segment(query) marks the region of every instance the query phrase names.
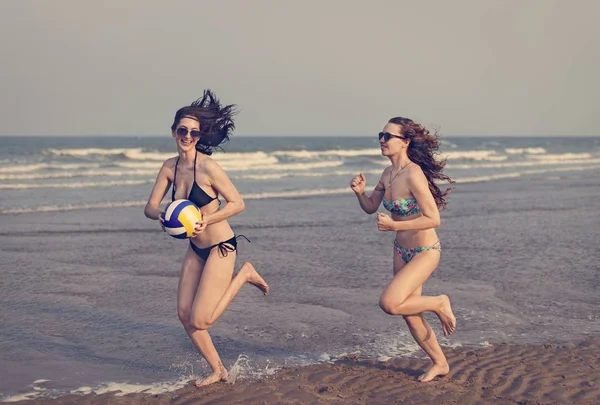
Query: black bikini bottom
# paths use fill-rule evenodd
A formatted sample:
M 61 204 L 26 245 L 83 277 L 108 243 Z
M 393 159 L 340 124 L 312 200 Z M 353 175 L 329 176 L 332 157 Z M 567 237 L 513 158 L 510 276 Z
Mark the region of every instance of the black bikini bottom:
M 208 258 L 212 250 L 216 247 L 218 247 L 220 252 L 223 257 L 227 256 L 229 252 L 233 252 L 237 250 L 237 238 L 242 237 L 250 242 L 243 234 L 238 236 L 234 236 L 227 240 L 211 246 L 204 248 L 198 248 L 190 239 L 190 245 L 192 249 L 202 260 L 206 261 Z

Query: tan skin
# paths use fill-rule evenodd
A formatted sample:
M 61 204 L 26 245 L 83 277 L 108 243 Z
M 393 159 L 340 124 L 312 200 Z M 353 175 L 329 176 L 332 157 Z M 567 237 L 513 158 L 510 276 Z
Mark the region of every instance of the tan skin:
M 231 252 L 226 256 L 222 256 L 218 248 L 212 250 L 206 262 L 197 256 L 189 246 L 182 262 L 177 295 L 178 316 L 191 340 L 207 361 L 213 371 L 211 375 L 194 383 L 199 387 L 226 380 L 228 375 L 208 332 L 208 330 L 227 308 L 244 284 L 249 283 L 257 287 L 266 295 L 269 291 L 268 285 L 249 262 L 244 263 L 237 274 L 233 276 L 236 252 Z M 195 169 L 197 184 L 212 197 L 220 195 L 226 202 L 220 210 L 217 199 L 202 208 L 202 221 L 197 223 L 191 239 L 194 244 L 201 248 L 211 246 L 231 238 L 234 233 L 226 220 L 244 210 L 244 201 L 237 190 L 221 167 L 208 156 L 196 152 L 195 147 L 199 139 L 191 136 L 190 130 L 199 130 L 200 124 L 195 118 L 183 117 L 175 128 L 186 127 L 189 132 L 184 136 L 178 136 L 174 130 L 172 135 L 176 142 L 179 159 L 175 199 L 187 199 L 193 184 Z M 158 174 L 156 181 L 144 210 L 146 217 L 162 222 L 160 203 L 173 182 L 177 157 L 173 157 L 165 161 Z M 194 157 L 196 157 L 196 167 L 194 168 Z
M 386 142 L 382 137 L 380 141 L 381 153 L 390 159 L 391 165 L 384 170 L 378 184 L 369 196 L 365 195 L 366 177 L 361 173 L 352 179 L 350 185 L 357 197 L 361 208 L 368 214 L 375 213 L 384 198 L 389 201 L 401 198 L 416 198 L 422 213 L 404 217 L 394 214 L 377 213 L 377 224 L 379 231 L 396 231 L 396 240 L 402 246 L 410 248 L 435 244 L 439 240 L 434 229 L 440 225 L 440 215 L 434 199 L 429 189 L 427 179 L 420 167 L 409 159 L 407 152 L 410 140 L 406 139 L 392 138 Z M 418 378 L 421 382 L 428 382 L 439 376 L 448 374 L 449 366 L 433 331 L 421 314 L 427 311 L 435 313 L 441 321 L 443 332 L 446 336 L 455 332 L 456 320 L 451 308 L 450 301 L 446 295 L 434 296 L 422 296 L 423 285 L 434 271 L 440 261 L 440 252 L 435 249 L 418 253 L 408 264 L 394 250 L 393 269 L 394 277 L 380 296 L 379 304 L 383 311 L 391 315 L 401 315 L 405 320 L 413 337 L 420 346 L 431 358 L 433 365 Z M 388 123 L 382 131 L 402 138 L 402 129 L 400 125 Z

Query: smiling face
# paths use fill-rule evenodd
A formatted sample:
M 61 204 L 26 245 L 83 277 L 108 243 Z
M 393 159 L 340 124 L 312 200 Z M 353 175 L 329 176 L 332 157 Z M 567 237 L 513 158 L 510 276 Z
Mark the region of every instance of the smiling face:
M 399 139 L 403 138 L 401 125 L 391 123 L 387 123 L 384 127 L 380 136 L 379 140 L 382 156 L 392 156 L 397 154 L 401 152 L 403 148 L 407 146 L 409 141 L 405 139 Z M 382 133 L 385 136 L 381 136 Z
M 175 128 L 172 132 L 172 135 L 175 139 L 179 150 L 183 151 L 187 151 L 195 149 L 195 147 L 200 137 L 200 123 L 195 118 L 189 117 L 182 117 L 179 121 Z

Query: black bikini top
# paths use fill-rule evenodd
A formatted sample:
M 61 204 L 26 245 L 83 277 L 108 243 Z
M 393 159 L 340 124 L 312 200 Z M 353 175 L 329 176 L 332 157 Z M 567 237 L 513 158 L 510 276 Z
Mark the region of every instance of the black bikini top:
M 196 164 L 197 152 L 194 161 L 194 181 L 188 197 L 188 200 L 195 204 L 198 208 L 202 208 L 218 198 L 216 197 L 212 197 L 205 192 L 196 182 Z M 172 201 L 175 200 L 177 168 L 179 160 L 179 156 L 175 166 L 175 168 L 172 191 Z

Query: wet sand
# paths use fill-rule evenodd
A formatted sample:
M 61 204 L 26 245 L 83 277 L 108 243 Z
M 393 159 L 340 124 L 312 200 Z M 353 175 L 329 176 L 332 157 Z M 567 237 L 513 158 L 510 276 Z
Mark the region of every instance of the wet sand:
M 533 345 L 494 345 L 483 348 L 458 348 L 446 350 L 451 369 L 449 375 L 429 383 L 420 383 L 415 379 L 428 364 L 426 359 L 399 358 L 384 362 L 350 356 L 335 362 L 281 369 L 274 375 L 257 380 L 238 381 L 234 383 L 218 383 L 199 390 L 191 385 L 174 392 L 157 395 L 131 394 L 119 397 L 113 394 L 77 396 L 72 395 L 50 400 L 40 399 L 18 403 L 36 405 L 56 405 L 75 404 L 79 405 L 186 404 L 366 404 L 370 405 L 399 403 L 408 404 L 519 404 L 523 405 L 544 404 L 600 404 L 600 339 L 589 339 L 578 343 Z

